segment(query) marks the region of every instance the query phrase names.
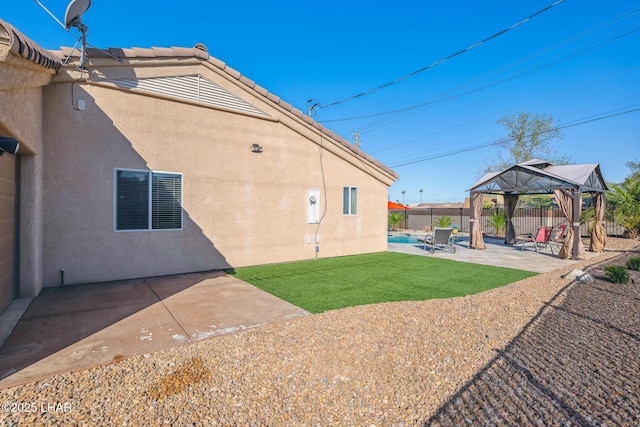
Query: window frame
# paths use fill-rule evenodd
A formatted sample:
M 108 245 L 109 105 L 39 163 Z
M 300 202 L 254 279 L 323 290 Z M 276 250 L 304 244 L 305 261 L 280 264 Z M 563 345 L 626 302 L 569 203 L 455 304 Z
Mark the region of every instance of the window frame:
M 343 191 L 342 198 L 343 202 L 342 215 L 345 216 L 358 216 L 359 188 L 355 186 L 346 185 L 342 187 Z M 345 212 L 345 189 L 348 189 L 349 201 L 348 208 L 348 212 Z M 352 195 L 353 190 L 355 190 L 355 209 L 353 205 Z M 355 213 L 353 211 L 355 210 Z
M 115 232 L 139 232 L 150 231 L 154 232 L 159 231 L 180 231 L 184 229 L 184 177 L 183 173 L 179 172 L 161 171 L 129 168 L 114 168 L 113 181 L 114 185 L 113 198 L 113 228 Z M 131 229 L 118 229 L 118 172 L 128 172 L 148 174 L 148 193 L 147 216 L 147 228 Z M 153 228 L 153 182 L 154 174 L 161 175 L 173 175 L 180 178 L 180 228 Z

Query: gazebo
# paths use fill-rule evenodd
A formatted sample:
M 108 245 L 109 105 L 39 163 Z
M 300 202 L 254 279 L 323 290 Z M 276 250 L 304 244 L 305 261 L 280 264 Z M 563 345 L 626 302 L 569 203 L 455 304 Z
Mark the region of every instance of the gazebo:
M 592 193 L 596 215 L 596 220 L 591 233 L 590 250 L 597 252 L 603 251 L 606 243 L 606 237 L 604 225 L 605 193 L 608 189 L 602 175 L 598 164 L 566 165 L 558 165 L 538 159 L 533 159 L 513 166 L 501 172 L 485 174 L 470 190 L 470 249 L 485 249 L 479 220 L 482 209 L 483 194 L 503 194 L 506 220 L 506 244 L 513 244 L 517 241 L 512 219 L 519 196 L 533 194 L 554 194 L 556 200 L 570 225 L 568 233 L 559 254 L 561 258 L 585 259 L 585 251 L 579 233 L 582 193 Z

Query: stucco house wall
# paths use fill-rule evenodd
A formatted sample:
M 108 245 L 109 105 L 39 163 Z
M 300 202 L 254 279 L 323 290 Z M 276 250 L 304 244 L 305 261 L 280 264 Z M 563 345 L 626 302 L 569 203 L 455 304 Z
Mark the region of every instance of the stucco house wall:
M 123 52 L 130 57 L 123 65 L 110 58 L 93 58 L 87 73 L 66 67 L 43 91 L 43 171 L 44 184 L 43 205 L 43 283 L 44 287 L 113 280 L 344 255 L 386 250 L 386 204 L 389 187 L 397 177 L 393 172 L 354 149 L 327 130 L 233 70 L 194 49 L 185 52 L 148 50 L 144 52 Z M 115 170 L 119 168 L 181 173 L 183 177 L 183 226 L 182 230 L 116 231 L 114 227 Z M 264 113 L 258 114 L 145 92 L 136 87 L 124 89 L 113 82 L 124 79 L 133 80 L 200 75 Z M 358 187 L 358 214 L 343 215 L 343 186 Z M 321 224 L 310 224 L 308 217 L 310 191 L 320 192 L 321 212 L 326 212 Z M 262 153 L 251 152 L 253 143 L 262 146 Z
M 40 292 L 42 285 L 43 239 L 43 218 L 42 203 L 43 181 L 42 149 L 44 137 L 43 133 L 42 88 L 48 84 L 61 65 L 53 55 L 38 46 L 10 24 L 0 20 L 0 135 L 18 140 L 20 145 L 18 152 L 13 158 L 12 167 L 18 172 L 14 182 L 5 181 L 5 185 L 15 186 L 12 192 L 17 200 L 17 210 L 12 205 L 16 205 L 16 200 L 6 199 L 0 201 L 6 237 L 7 227 L 13 227 L 13 233 L 9 232 L 8 237 L 16 240 L 9 259 L 4 254 L 0 269 L 0 277 L 9 278 L 12 283 L 1 283 L 3 287 L 15 287 L 18 292 L 10 292 L 15 296 L 35 296 Z M 3 216 L 15 210 L 16 219 Z M 6 157 L 12 156 L 5 153 Z

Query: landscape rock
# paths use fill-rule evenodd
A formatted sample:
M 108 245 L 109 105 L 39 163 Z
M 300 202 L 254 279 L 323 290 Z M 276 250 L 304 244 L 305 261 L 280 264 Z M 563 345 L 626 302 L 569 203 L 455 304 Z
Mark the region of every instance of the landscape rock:
M 573 269 L 573 270 L 566 274 L 561 277 L 565 279 L 570 279 L 577 280 L 581 283 L 591 283 L 595 280 L 593 276 L 581 270 L 577 269 Z
M 627 252 L 615 250 L 549 273 L 540 274 L 512 284 L 470 296 L 436 300 L 383 303 L 336 310 L 209 339 L 81 371 L 54 376 L 38 382 L 0 390 L 0 425 L 116 425 L 139 426 L 164 425 L 382 426 L 467 425 L 640 425 L 640 365 L 638 337 L 640 333 L 640 289 L 636 286 L 617 286 L 596 278 L 591 286 L 578 286 L 568 273 L 573 269 L 599 277 L 603 266 L 613 258 L 626 256 Z

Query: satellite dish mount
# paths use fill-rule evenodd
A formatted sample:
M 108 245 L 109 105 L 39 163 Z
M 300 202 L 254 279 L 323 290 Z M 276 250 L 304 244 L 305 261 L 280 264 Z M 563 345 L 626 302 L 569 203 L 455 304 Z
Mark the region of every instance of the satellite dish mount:
M 81 33 L 80 41 L 81 39 L 81 54 L 80 63 L 78 68 L 82 70 L 86 70 L 85 59 L 86 61 L 86 39 L 88 28 L 81 20 L 82 15 L 87 11 L 91 4 L 91 0 L 72 0 L 69 4 L 66 11 L 64 21 L 64 25 L 67 32 L 72 27 L 77 28 Z
M 85 64 L 88 27 L 82 23 L 81 16 L 87 11 L 91 4 L 91 0 L 72 0 L 68 6 L 65 15 L 64 24 L 39 0 L 34 1 L 57 22 L 61 27 L 67 31 L 72 27 L 76 28 L 81 32 L 81 36 L 73 47 L 72 52 L 76 49 L 79 43 L 82 43 L 81 50 L 81 57 L 80 64 L 78 68 L 82 70 L 86 70 Z M 122 62 L 122 59 L 115 56 L 108 52 L 101 49 L 97 49 L 121 62 Z M 66 64 L 70 56 L 63 62 Z

